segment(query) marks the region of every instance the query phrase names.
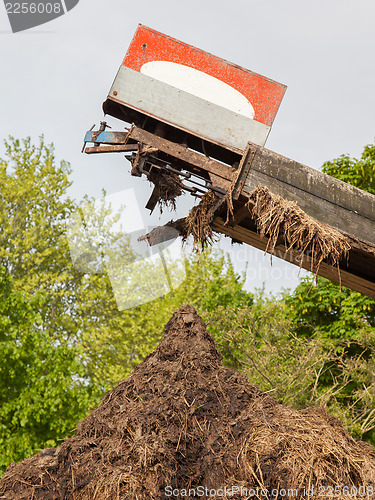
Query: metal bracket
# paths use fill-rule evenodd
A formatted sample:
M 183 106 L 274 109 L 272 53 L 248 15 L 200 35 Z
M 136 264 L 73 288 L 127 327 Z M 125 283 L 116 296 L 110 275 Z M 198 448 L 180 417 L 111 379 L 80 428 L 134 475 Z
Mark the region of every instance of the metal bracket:
M 104 131 L 108 128 L 112 129 L 111 128 L 107 123 L 106 121 L 100 121 L 100 126 L 98 130 L 99 134 L 102 132 L 106 132 Z M 94 145 L 94 146 L 98 147 L 100 144 L 99 142 L 95 142 Z
M 106 128 L 110 128 L 105 122 L 101 122 L 100 128 L 96 131 L 93 130 L 94 126 L 87 132 L 84 139 L 84 143 L 82 151 L 88 154 L 112 152 L 122 152 L 137 151 L 137 141 L 130 139 L 131 128 L 128 132 L 115 132 L 107 131 Z M 88 142 L 94 143 L 94 147 L 85 147 Z
M 257 146 L 250 142 L 249 141 L 242 157 L 236 173 L 236 178 L 232 192 L 232 199 L 237 200 L 241 193 L 247 177 L 250 171 L 252 163 L 258 150 Z

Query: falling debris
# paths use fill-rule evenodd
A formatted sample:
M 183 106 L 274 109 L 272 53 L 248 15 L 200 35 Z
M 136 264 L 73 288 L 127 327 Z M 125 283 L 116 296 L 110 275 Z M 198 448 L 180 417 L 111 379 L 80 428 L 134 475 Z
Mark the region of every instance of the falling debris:
M 162 213 L 164 207 L 168 207 L 176 211 L 176 199 L 183 194 L 183 185 L 179 176 L 172 172 L 167 172 L 160 169 L 153 169 L 148 176 L 149 181 L 153 183 L 156 191 L 155 195 L 161 212 Z
M 215 208 L 220 201 L 212 191 L 208 191 L 201 199 L 200 203 L 191 209 L 187 217 L 179 219 L 175 221 L 172 220 L 165 225 L 154 229 L 149 233 L 139 238 L 139 240 L 147 240 L 151 246 L 167 240 L 173 237 L 181 236 L 184 245 L 188 240 L 191 235 L 193 239 L 193 248 L 198 251 L 203 250 L 210 245 L 216 239 L 212 227 L 215 212 Z
M 179 219 L 175 221 L 171 220 L 166 224 L 153 229 L 152 231 L 138 238 L 139 241 L 147 240 L 150 246 L 181 236 L 183 243 L 186 243 L 189 237 L 193 236 L 193 248 L 196 250 L 203 250 L 211 244 L 216 239 L 212 227 L 215 211 L 215 207 L 221 202 L 212 191 L 208 191 L 201 199 L 199 204 L 191 209 L 187 217 Z
M 214 340 L 192 306 L 182 306 L 166 325 L 164 337 L 159 345 L 133 372 L 130 376 L 105 396 L 98 408 L 79 424 L 75 435 L 56 448 L 47 449 L 21 463 L 10 465 L 0 481 L 0 498 L 7 500 L 53 499 L 100 500 L 127 499 L 150 500 L 166 498 L 171 490 L 185 491 L 206 492 L 201 498 L 210 498 L 212 492 L 226 488 L 233 494 L 231 498 L 257 498 L 276 498 L 281 491 L 293 490 L 293 499 L 310 497 L 313 490 L 321 498 L 331 498 L 335 487 L 341 488 L 335 498 L 369 497 L 375 486 L 375 452 L 370 445 L 354 441 L 334 418 L 321 408 L 297 411 L 277 402 L 274 398 L 250 384 L 244 376 L 222 365 Z
M 192 235 L 194 248 L 199 248 L 203 249 L 210 245 L 214 239 L 212 227 L 216 203 L 217 205 L 218 200 L 214 192 L 208 191 L 202 198 L 199 204 L 191 209 L 188 215 L 184 220 L 185 224 L 183 235 L 183 241 L 186 241 L 190 235 Z

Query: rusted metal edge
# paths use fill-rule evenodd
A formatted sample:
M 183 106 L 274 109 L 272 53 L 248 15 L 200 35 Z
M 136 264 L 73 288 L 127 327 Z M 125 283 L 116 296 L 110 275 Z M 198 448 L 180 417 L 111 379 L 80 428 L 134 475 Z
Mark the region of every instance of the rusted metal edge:
M 135 144 L 116 145 L 106 146 L 100 146 L 86 147 L 84 151 L 87 154 L 108 153 L 113 152 L 130 152 L 137 151 L 138 147 L 137 143 L 133 143 Z
M 232 199 L 237 200 L 241 193 L 251 168 L 254 158 L 258 151 L 258 149 L 254 143 L 248 142 L 244 153 L 242 157 L 238 168 L 236 172 L 236 180 L 232 192 Z
M 210 158 L 208 158 L 179 144 L 175 143 L 134 126 L 129 133 L 129 138 L 142 143 L 154 147 L 160 151 L 196 168 L 216 175 L 228 181 L 232 181 L 235 170 L 231 167 L 218 162 Z

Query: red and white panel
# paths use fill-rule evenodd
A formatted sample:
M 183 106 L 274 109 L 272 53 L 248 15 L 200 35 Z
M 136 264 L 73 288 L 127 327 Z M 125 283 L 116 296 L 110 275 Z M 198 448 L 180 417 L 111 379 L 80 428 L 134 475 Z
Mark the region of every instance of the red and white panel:
M 248 140 L 263 146 L 286 89 L 283 85 L 141 25 L 137 29 L 108 97 L 141 112 L 218 144 L 244 150 Z

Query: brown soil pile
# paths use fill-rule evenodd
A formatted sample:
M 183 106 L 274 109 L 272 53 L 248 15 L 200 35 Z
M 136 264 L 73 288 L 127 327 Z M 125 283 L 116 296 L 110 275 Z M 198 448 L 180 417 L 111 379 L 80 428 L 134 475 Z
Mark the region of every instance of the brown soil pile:
M 48 449 L 16 465 L 12 464 L 0 481 L 0 498 L 7 500 L 56 499 L 77 500 L 177 498 L 177 491 L 172 497 L 172 488 L 178 489 L 180 497 L 191 495 L 206 499 L 225 494 L 230 498 L 255 498 L 257 490 L 259 498 L 306 497 L 304 488 L 314 489 L 314 495 L 329 499 L 336 486 L 342 494 L 334 494 L 334 498 L 354 498 L 354 485 L 364 498 L 375 486 L 375 454 L 371 446 L 353 440 L 335 419 L 322 410 L 311 409 L 296 411 L 281 404 L 249 383 L 244 376 L 221 365 L 221 358 L 213 339 L 192 307 L 183 305 L 166 325 L 164 338 L 154 352 L 112 391 L 105 396 L 99 407 L 78 425 L 77 433 L 56 449 Z

